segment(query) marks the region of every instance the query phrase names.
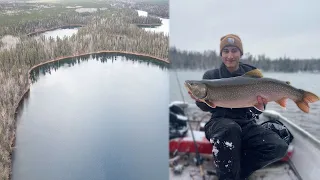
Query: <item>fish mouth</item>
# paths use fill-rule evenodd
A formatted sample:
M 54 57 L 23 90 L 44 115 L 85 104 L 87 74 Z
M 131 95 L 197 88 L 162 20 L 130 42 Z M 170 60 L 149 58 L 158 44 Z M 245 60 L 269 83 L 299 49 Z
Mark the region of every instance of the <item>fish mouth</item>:
M 184 84 L 186 88 L 188 91 L 189 92 L 193 95 L 195 96 L 193 91 L 192 90 L 192 83 L 194 83 L 194 82 L 186 80 Z M 203 99 L 207 97 L 208 93 L 207 95 L 207 89 L 205 86 L 205 95 L 201 97 L 197 97 L 200 99 Z
M 192 92 L 191 88 L 192 86 L 192 82 L 190 80 L 186 80 L 184 84 L 186 88 L 187 88 L 189 92 Z
M 188 81 L 185 81 L 184 85 L 188 91 L 192 93 L 191 88 L 191 86 Z

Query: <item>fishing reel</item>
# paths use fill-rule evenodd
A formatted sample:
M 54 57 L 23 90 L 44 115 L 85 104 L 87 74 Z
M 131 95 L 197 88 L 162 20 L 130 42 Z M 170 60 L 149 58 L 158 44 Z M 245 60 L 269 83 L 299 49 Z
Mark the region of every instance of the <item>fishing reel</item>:
M 187 125 L 188 118 L 185 114 L 183 110 L 179 106 L 175 105 L 171 105 L 169 108 L 169 139 L 172 139 L 180 137 L 184 137 L 188 131 L 188 123 Z

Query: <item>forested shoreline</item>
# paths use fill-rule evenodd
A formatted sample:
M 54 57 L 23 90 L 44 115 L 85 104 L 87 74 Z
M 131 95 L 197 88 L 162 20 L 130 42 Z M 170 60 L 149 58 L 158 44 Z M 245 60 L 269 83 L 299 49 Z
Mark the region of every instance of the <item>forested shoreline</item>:
M 100 10 L 90 13 L 80 13 L 72 11 L 62 12 L 48 16 L 36 17 L 21 21 L 15 20 L 10 23 L 1 24 L 0 29 L 0 39 L 4 36 L 12 36 L 18 40 L 13 46 L 8 46 L 2 42 L 0 48 L 0 86 L 1 90 L 0 99 L 1 111 L 0 115 L 1 119 L 0 134 L 0 154 L 1 158 L 0 175 L 1 179 L 10 179 L 11 167 L 11 155 L 13 151 L 12 140 L 15 133 L 15 109 L 21 97 L 28 87 L 28 72 L 30 68 L 38 64 L 64 56 L 71 56 L 101 51 L 122 51 L 153 56 L 162 59 L 168 59 L 169 43 L 168 36 L 162 33 L 158 33 L 148 32 L 138 27 L 136 23 L 155 24 L 159 23 L 160 18 L 152 17 L 139 17 L 136 11 L 120 4 L 116 5 L 109 5 L 108 11 Z M 70 24 L 84 24 L 85 26 L 79 29 L 77 33 L 68 38 L 46 38 L 43 36 L 27 36 L 28 33 L 68 25 Z
M 320 72 L 320 59 L 293 59 L 282 57 L 275 59 L 271 59 L 263 55 L 253 56 L 248 53 L 245 57 L 241 59 L 241 62 L 250 64 L 255 66 L 265 71 L 284 72 L 297 72 L 301 71 L 312 72 Z M 170 47 L 169 53 L 170 67 L 174 69 L 195 70 L 200 69 L 198 70 L 203 70 L 212 68 L 219 67 L 221 63 L 221 57 L 219 56 L 219 52 L 213 51 L 208 51 L 200 52 L 180 50 L 174 47 Z
M 158 65 L 159 68 L 163 69 L 167 69 L 169 64 L 169 62 L 149 55 L 130 53 L 132 52 L 116 51 L 101 51 L 97 52 L 85 54 L 82 54 L 78 56 L 66 57 L 59 58 L 51 61 L 44 62 L 33 67 L 29 69 L 29 75 L 30 73 L 29 79 L 30 83 L 34 83 L 38 81 L 40 79 L 40 75 L 46 75 L 47 73 L 51 74 L 52 71 L 55 71 L 61 67 L 67 65 L 70 67 L 76 65 L 74 64 L 79 64 L 84 61 L 88 61 L 88 59 L 99 61 L 103 63 L 110 61 L 113 63 L 119 56 L 123 56 L 126 57 L 122 60 L 125 61 L 130 61 L 134 64 L 135 63 L 140 63 L 138 64 L 144 63 L 148 65 L 151 64 Z
M 169 3 L 163 2 L 147 2 L 149 3 L 141 2 L 137 2 L 130 6 L 131 8 L 146 11 L 151 15 L 156 16 L 163 18 L 169 18 Z

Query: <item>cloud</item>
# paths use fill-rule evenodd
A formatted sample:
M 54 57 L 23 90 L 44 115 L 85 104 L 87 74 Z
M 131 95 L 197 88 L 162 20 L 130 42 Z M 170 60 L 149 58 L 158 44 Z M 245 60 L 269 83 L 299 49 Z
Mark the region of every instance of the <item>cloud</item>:
M 318 49 L 319 49 L 318 40 L 320 40 L 320 12 L 318 9 L 320 2 L 313 0 L 308 1 L 286 0 L 278 1 L 274 0 L 264 1 L 242 0 L 242 1 L 231 0 L 227 1 L 207 0 L 175 0 L 170 2 L 170 45 L 181 49 L 201 51 L 211 49 L 218 50 L 220 37 L 228 33 L 234 33 L 239 35 L 243 41 L 244 51 L 253 54 L 265 54 L 270 57 L 274 58 L 286 55 L 293 58 L 303 58 L 320 57 Z

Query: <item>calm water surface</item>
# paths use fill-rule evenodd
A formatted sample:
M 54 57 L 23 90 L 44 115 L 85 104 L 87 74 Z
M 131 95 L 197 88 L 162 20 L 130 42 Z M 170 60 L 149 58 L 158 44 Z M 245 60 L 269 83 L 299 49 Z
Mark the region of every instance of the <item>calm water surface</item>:
M 163 33 L 166 35 L 169 35 L 169 27 L 170 19 L 162 18 L 158 17 L 162 20 L 162 25 L 160 26 L 158 26 L 154 28 L 142 28 L 145 30 L 150 32 Z M 140 10 L 137 10 L 139 16 L 148 16 L 148 12 Z
M 71 37 L 72 35 L 77 33 L 79 29 L 80 28 L 70 28 L 62 29 L 63 28 L 55 30 L 49 31 L 47 31 L 41 34 L 44 35 L 48 40 L 51 37 L 55 39 L 58 37 L 61 39 L 63 39 L 65 37 Z
M 13 167 L 13 180 L 88 180 L 127 179 L 136 180 L 147 179 L 160 180 L 167 179 L 168 169 L 168 137 L 167 133 L 168 129 L 169 75 L 166 68 L 159 64 L 148 63 L 140 59 L 132 60 L 120 55 L 105 57 L 84 57 L 82 62 L 79 58 L 66 60 L 62 62 L 49 65 L 34 71 L 35 81 L 31 88 L 29 98 L 25 102 L 18 122 L 16 146 Z
M 267 105 L 267 109 L 271 110 L 275 110 L 279 112 L 286 117 L 313 135 L 320 140 L 320 101 L 310 104 L 310 112 L 311 113 L 307 114 L 301 111 L 292 100 L 288 99 L 287 103 L 287 107 L 288 108 L 284 109 L 277 104 L 273 102 L 271 102 Z M 293 86 L 306 90 L 310 91 L 320 96 L 320 74 L 310 73 L 284 73 L 264 72 L 264 76 L 274 78 L 281 80 L 290 81 Z M 188 79 L 201 79 L 205 71 L 170 71 L 170 100 L 173 101 L 179 100 L 180 101 L 184 101 L 180 93 L 179 87 L 177 82 L 180 81 L 180 86 L 182 90 L 184 99 L 188 102 L 194 103 L 183 86 L 183 82 Z M 176 76 L 176 72 L 178 75 L 178 80 L 177 80 Z

